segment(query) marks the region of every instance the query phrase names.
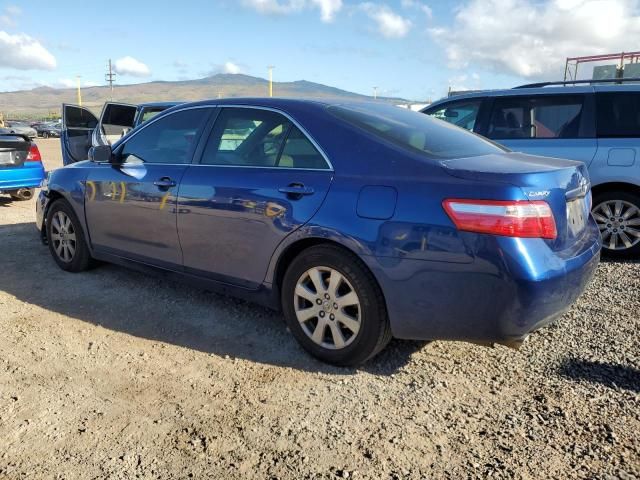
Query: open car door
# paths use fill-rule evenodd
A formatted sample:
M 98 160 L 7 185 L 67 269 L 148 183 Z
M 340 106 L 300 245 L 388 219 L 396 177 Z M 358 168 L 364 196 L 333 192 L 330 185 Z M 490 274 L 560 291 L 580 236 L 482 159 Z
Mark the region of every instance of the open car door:
M 62 120 L 61 143 L 63 162 L 66 165 L 88 159 L 88 152 L 92 145 L 92 139 L 93 133 L 98 123 L 97 118 L 86 108 L 75 105 L 63 104 L 62 109 Z
M 99 122 L 99 126 L 96 130 L 92 141 L 94 146 L 101 145 L 111 145 L 121 138 L 134 128 L 136 119 L 136 114 L 138 109 L 137 105 L 112 102 L 106 102 L 103 107 Z

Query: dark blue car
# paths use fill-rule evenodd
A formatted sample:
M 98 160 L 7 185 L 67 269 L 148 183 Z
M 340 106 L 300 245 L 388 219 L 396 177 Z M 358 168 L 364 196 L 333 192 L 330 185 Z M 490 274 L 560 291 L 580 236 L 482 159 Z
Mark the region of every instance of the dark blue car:
M 462 129 L 418 113 L 386 105 L 277 99 L 233 99 L 184 104 L 163 112 L 113 145 L 94 147 L 89 159 L 52 172 L 37 202 L 37 223 L 58 266 L 73 273 L 88 269 L 94 258 L 161 274 L 282 309 L 289 328 L 306 350 L 325 361 L 343 365 L 361 363 L 379 352 L 392 337 L 407 339 L 446 339 L 517 346 L 533 331 L 563 314 L 583 291 L 597 266 L 601 244 L 598 228 L 589 213 L 591 198 L 587 169 L 582 163 L 512 153 Z

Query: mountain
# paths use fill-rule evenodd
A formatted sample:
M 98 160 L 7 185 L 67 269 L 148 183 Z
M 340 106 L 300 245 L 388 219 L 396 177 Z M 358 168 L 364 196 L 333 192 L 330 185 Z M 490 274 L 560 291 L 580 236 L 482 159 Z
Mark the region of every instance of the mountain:
M 231 97 L 264 96 L 268 95 L 268 80 L 243 74 L 217 74 L 200 79 L 179 81 L 155 81 L 146 83 L 114 86 L 113 100 L 125 103 L 135 103 L 181 100 L 189 101 L 221 97 Z M 40 87 L 30 90 L 0 93 L 0 111 L 5 114 L 5 118 L 36 117 L 51 114 L 59 114 L 61 103 L 77 103 L 76 88 L 63 88 Z M 357 99 L 365 100 L 371 97 L 304 80 L 289 82 L 273 82 L 273 91 L 275 96 L 286 97 L 301 97 Z M 94 111 L 99 112 L 104 102 L 110 99 L 111 93 L 108 86 L 82 87 L 82 104 Z M 408 103 L 406 99 L 378 96 L 378 100 L 397 104 Z

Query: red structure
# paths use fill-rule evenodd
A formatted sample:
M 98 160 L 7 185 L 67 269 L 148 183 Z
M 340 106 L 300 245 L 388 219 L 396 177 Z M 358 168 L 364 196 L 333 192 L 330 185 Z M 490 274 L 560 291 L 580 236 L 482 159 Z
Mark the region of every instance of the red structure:
M 618 67 L 620 70 L 623 66 L 626 59 L 630 63 L 638 63 L 640 60 L 640 51 L 636 51 L 634 52 L 624 52 L 613 54 L 608 54 L 577 57 L 570 57 L 566 59 L 564 78 L 564 81 L 577 80 L 578 66 L 583 63 L 606 61 L 610 60 L 613 61 L 619 61 Z

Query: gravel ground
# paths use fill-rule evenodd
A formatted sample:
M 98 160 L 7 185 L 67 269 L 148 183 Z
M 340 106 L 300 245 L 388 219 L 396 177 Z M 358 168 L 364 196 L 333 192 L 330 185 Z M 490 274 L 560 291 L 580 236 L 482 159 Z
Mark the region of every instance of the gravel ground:
M 254 305 L 107 265 L 77 276 L 60 271 L 38 239 L 33 225 L 34 202 L 12 202 L 0 200 L 0 429 L 0 478 L 187 478 L 486 478 L 640 478 L 640 263 L 603 262 L 589 290 L 559 323 L 535 333 L 520 351 L 450 342 L 417 343 L 394 341 L 382 354 L 360 369 L 338 369 L 310 359 L 288 334 L 279 315 Z M 48 169 L 60 165 L 58 141 L 39 141 Z

